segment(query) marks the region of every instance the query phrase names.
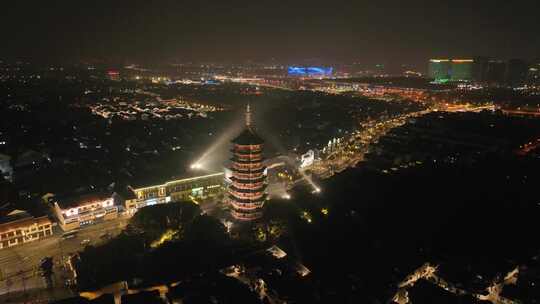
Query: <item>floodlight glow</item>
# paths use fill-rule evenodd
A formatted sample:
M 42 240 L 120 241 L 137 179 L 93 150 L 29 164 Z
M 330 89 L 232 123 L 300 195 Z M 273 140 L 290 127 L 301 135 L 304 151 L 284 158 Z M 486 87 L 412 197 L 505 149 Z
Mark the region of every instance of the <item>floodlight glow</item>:
M 199 163 L 195 163 L 193 164 L 189 167 L 193 170 L 197 170 L 202 169 L 202 165 Z
M 298 169 L 298 173 L 302 176 L 302 179 L 306 181 L 312 188 L 312 193 L 319 193 L 322 191 L 321 190 L 318 185 L 317 186 L 313 180 L 312 180 L 311 176 L 307 175 L 304 170 L 301 170 L 301 168 L 296 168 Z M 296 161 L 287 156 L 283 156 L 286 161 L 290 166 L 294 166 Z
M 291 195 L 287 193 L 286 193 L 282 195 L 282 199 L 286 199 L 287 200 L 291 199 Z
M 232 125 L 222 133 L 219 136 L 202 154 L 193 164 L 205 164 L 205 169 L 212 169 L 212 164 L 218 160 L 215 155 L 221 153 L 216 153 L 229 145 L 230 140 L 237 134 L 238 134 L 243 127 L 241 123 L 236 123 Z M 193 168 L 193 165 L 191 169 L 203 169 L 203 167 L 197 168 Z

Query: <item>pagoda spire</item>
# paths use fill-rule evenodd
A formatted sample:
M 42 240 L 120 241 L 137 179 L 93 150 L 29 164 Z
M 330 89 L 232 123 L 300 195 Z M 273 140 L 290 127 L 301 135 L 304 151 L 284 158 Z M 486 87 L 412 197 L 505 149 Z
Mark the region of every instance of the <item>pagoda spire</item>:
M 248 102 L 246 107 L 245 118 L 245 123 L 247 128 L 251 128 L 252 119 L 251 114 L 251 110 L 250 103 Z

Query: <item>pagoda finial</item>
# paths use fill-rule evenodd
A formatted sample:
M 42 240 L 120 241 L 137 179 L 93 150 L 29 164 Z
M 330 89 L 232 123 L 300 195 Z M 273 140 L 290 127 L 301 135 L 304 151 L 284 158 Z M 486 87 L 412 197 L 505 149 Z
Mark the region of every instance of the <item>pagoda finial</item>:
M 246 127 L 250 128 L 251 126 L 251 113 L 250 104 L 248 101 L 246 108 L 245 119 Z

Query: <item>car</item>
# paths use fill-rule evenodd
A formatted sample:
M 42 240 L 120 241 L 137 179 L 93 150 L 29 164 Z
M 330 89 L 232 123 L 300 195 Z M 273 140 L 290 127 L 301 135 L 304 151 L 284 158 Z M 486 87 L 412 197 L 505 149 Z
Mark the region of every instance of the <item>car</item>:
M 81 241 L 81 245 L 87 245 L 91 242 L 90 241 L 89 239 L 85 239 Z

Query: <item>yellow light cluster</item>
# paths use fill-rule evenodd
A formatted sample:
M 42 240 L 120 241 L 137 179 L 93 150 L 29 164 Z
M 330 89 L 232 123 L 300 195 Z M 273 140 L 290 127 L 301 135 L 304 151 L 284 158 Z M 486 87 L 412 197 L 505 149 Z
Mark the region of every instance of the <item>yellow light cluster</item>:
M 213 177 L 223 176 L 225 174 L 221 172 L 220 173 L 216 173 L 202 176 L 200 176 L 189 178 L 182 179 L 169 181 L 164 184 L 158 185 L 148 186 L 140 188 L 134 189 L 135 192 L 141 191 L 153 188 L 160 187 L 165 187 L 171 184 L 182 183 L 192 181 L 199 179 L 203 179 Z
M 177 232 L 171 229 L 169 229 L 163 233 L 159 239 L 152 242 L 150 246 L 153 248 L 156 248 L 160 246 L 164 243 L 168 241 L 172 240 L 172 239 L 176 233 Z

